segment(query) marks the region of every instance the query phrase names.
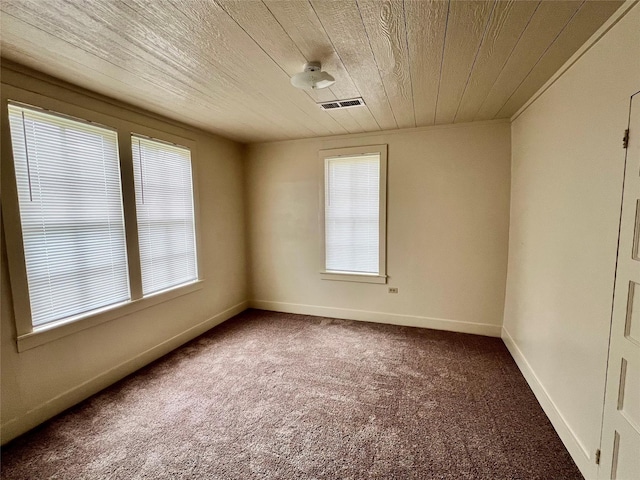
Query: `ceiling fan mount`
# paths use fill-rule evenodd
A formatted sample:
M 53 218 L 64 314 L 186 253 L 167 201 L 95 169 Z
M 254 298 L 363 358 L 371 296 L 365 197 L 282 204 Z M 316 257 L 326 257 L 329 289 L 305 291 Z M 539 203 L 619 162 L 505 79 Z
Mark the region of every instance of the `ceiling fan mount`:
M 321 69 L 321 63 L 317 61 L 305 63 L 303 71 L 291 77 L 291 83 L 294 87 L 302 89 L 320 89 L 329 87 L 335 83 L 335 79 L 329 74 Z

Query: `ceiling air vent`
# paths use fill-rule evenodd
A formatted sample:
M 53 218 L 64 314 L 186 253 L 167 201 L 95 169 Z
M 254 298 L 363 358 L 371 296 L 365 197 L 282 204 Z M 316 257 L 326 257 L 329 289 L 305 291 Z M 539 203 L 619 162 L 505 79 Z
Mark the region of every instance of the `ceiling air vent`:
M 326 110 L 333 109 L 341 108 L 339 103 L 337 102 L 324 102 L 326 103 L 321 103 L 319 104 L 322 108 Z
M 318 104 L 322 108 L 326 110 L 342 109 L 365 105 L 365 104 L 362 98 L 356 98 L 354 99 L 342 100 L 327 102 L 323 102 Z

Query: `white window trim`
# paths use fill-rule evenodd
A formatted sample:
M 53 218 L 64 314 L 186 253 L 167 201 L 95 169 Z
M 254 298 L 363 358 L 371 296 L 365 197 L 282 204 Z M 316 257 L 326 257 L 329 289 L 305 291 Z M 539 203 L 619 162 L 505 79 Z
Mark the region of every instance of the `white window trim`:
M 196 281 L 159 292 L 140 299 L 123 302 L 90 312 L 88 314 L 67 318 L 38 327 L 33 328 L 31 332 L 17 336 L 17 345 L 19 353 L 69 335 L 136 312 L 202 289 L 203 280 Z
M 320 268 L 320 278 L 324 280 L 342 281 L 364 283 L 386 284 L 387 280 L 386 269 L 386 221 L 387 189 L 387 144 L 338 148 L 319 151 L 320 177 L 319 187 L 320 195 L 320 231 L 321 235 Z M 347 272 L 327 271 L 325 267 L 326 263 L 325 210 L 325 159 L 342 156 L 352 156 L 372 154 L 379 154 L 380 162 L 379 222 L 379 265 L 378 274 L 369 274 L 353 272 Z
M 197 145 L 194 140 L 118 118 L 9 85 L 3 85 L 0 100 L 2 191 L 2 220 L 4 227 L 9 274 L 15 318 L 17 350 L 21 352 L 77 332 L 124 316 L 175 298 L 200 290 L 204 281 L 202 260 L 200 253 L 200 216 L 197 173 Z M 10 101 L 32 106 L 83 121 L 96 123 L 117 131 L 120 165 L 131 300 L 112 305 L 80 315 L 64 319 L 34 328 L 31 321 L 31 311 L 24 253 L 18 197 L 8 116 L 8 105 Z M 189 148 L 191 152 L 198 279 L 194 281 L 143 297 L 139 254 L 131 138 L 132 134 L 141 135 Z

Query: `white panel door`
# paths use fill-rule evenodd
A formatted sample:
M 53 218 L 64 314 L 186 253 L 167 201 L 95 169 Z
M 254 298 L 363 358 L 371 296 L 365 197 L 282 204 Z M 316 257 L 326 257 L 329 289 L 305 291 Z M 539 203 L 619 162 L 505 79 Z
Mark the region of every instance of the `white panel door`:
M 601 448 L 602 452 L 599 473 L 600 479 L 635 480 L 640 479 L 640 244 L 640 92 L 632 98 L 621 217 L 613 308 Z

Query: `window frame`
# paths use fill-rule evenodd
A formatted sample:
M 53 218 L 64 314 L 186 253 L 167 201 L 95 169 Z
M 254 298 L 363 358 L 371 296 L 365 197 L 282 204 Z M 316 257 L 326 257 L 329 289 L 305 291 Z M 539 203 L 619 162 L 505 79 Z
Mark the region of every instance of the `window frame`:
M 8 267 L 16 329 L 16 341 L 18 353 L 80 331 L 201 289 L 204 280 L 201 256 L 200 223 L 197 166 L 198 153 L 196 140 L 169 132 L 146 126 L 118 117 L 92 110 L 57 99 L 9 85 L 3 85 L 0 100 L 1 147 L 2 219 L 6 245 Z M 22 105 L 83 122 L 91 123 L 111 129 L 117 132 L 128 269 L 131 300 L 122 302 L 33 328 L 24 252 L 21 221 L 8 115 L 8 103 Z M 139 254 L 131 135 L 140 135 L 188 148 L 191 152 L 197 272 L 198 276 L 195 281 L 143 296 Z
M 386 268 L 386 230 L 387 216 L 386 212 L 387 198 L 387 145 L 383 144 L 369 145 L 319 150 L 320 178 L 319 186 L 320 198 L 320 279 L 326 280 L 342 281 L 364 283 L 387 284 Z M 380 163 L 379 182 L 379 235 L 378 274 L 370 274 L 358 272 L 326 271 L 326 235 L 325 186 L 326 182 L 325 173 L 325 164 L 328 159 L 344 156 L 352 156 L 378 154 Z
M 198 249 L 198 232 L 196 218 L 197 216 L 195 198 L 196 194 L 195 183 L 195 172 L 193 158 L 193 148 L 173 142 L 171 142 L 151 136 L 143 135 L 139 133 L 133 133 L 129 135 L 129 145 L 132 155 L 132 170 L 133 168 L 133 144 L 134 138 L 143 139 L 173 147 L 177 147 L 189 150 L 191 170 L 192 193 L 194 197 L 193 202 L 194 228 L 194 237 L 196 280 L 199 278 L 199 271 L 200 267 Z M 139 248 L 140 246 L 139 237 L 140 227 L 136 220 L 136 244 L 138 248 L 138 259 L 140 267 L 142 296 L 144 296 L 142 281 L 142 271 L 140 263 L 141 259 Z M 186 282 L 160 290 L 148 293 L 146 297 L 152 296 L 193 282 L 193 281 Z M 135 197 L 135 173 L 134 176 L 134 193 L 135 209 L 137 214 L 137 200 Z

